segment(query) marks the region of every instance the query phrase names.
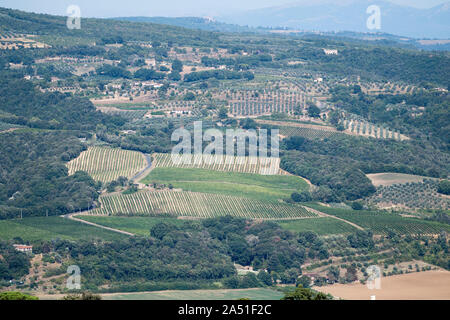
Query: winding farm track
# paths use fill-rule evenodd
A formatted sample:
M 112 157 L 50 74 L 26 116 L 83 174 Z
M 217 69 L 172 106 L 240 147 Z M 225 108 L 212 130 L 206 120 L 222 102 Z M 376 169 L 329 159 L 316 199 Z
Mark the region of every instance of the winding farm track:
M 356 224 L 341 218 L 331 215 L 327 214 L 317 210 L 308 207 L 304 207 L 311 212 L 316 214 L 322 217 L 326 217 L 336 219 L 348 224 L 360 230 L 364 231 L 365 229 L 360 226 Z
M 60 217 L 68 219 L 75 221 L 99 228 L 118 233 L 130 236 L 135 236 L 135 234 L 121 230 L 108 227 L 94 223 L 90 222 L 80 219 L 76 218 L 75 216 L 79 215 L 83 215 L 83 213 L 71 213 Z

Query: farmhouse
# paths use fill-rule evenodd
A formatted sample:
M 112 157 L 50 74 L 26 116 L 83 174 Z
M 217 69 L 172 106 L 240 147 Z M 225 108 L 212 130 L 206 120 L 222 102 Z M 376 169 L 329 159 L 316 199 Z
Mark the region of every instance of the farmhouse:
M 16 250 L 24 253 L 30 253 L 31 255 L 32 251 L 33 246 L 24 245 L 16 244 L 14 245 L 13 245 Z

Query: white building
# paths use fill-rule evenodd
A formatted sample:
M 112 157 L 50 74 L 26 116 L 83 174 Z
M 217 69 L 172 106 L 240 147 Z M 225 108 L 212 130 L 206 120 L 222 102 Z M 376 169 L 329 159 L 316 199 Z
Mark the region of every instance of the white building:
M 14 245 L 13 245 L 16 250 L 24 253 L 29 253 L 31 254 L 32 252 L 32 248 L 34 247 L 26 245 L 20 245 L 16 244 Z
M 324 53 L 327 55 L 338 55 L 338 50 L 334 49 L 323 49 Z

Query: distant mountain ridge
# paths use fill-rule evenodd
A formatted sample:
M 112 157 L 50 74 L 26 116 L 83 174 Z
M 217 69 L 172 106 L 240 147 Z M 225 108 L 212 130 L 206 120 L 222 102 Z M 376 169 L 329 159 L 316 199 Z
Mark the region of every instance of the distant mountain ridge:
M 215 17 L 219 20 L 230 24 L 247 25 L 251 27 L 283 27 L 301 30 L 334 31 L 350 31 L 361 32 L 376 31 L 410 37 L 419 38 L 450 38 L 450 2 L 439 5 L 429 9 L 421 9 L 398 5 L 385 1 L 357 0 L 345 0 L 338 2 L 329 0 L 303 1 L 292 4 L 253 10 L 231 15 L 226 15 Z M 381 30 L 367 30 L 366 21 L 370 15 L 365 12 L 370 5 L 378 5 L 381 10 Z

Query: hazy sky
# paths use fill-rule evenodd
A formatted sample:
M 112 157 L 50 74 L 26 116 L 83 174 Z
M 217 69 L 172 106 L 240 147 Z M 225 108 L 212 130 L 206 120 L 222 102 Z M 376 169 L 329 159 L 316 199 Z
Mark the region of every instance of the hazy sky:
M 0 0 L 0 6 L 34 12 L 62 15 L 66 15 L 66 8 L 72 4 L 79 5 L 82 12 L 82 16 L 89 17 L 149 16 L 217 16 L 243 10 L 282 5 L 296 2 L 296 0 Z M 420 7 L 431 7 L 450 0 L 387 0 L 395 3 Z M 318 0 L 311 0 L 308 2 L 313 2 Z

